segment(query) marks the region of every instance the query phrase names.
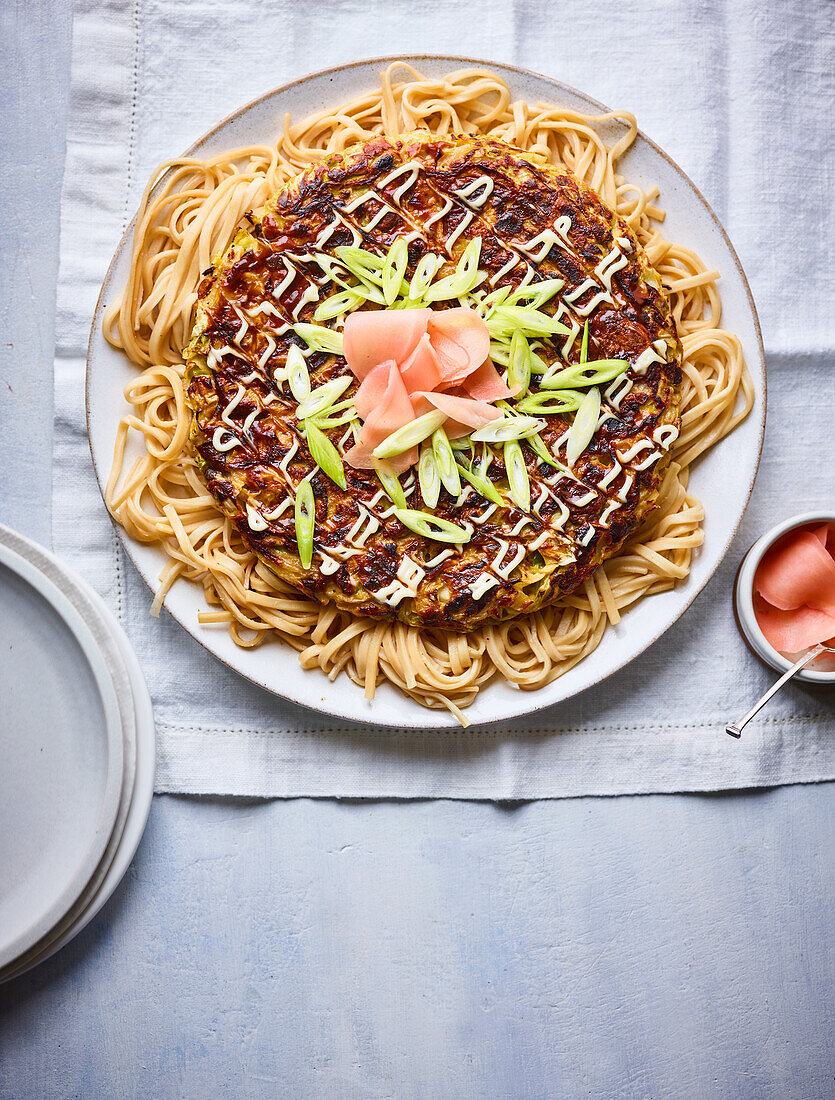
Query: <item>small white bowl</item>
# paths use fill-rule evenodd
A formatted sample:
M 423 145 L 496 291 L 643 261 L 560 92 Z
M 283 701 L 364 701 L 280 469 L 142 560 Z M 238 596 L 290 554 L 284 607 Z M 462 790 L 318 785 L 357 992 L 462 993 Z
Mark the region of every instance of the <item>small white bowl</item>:
M 777 671 L 786 672 L 794 662 L 773 648 L 762 632 L 757 621 L 753 604 L 755 572 L 763 556 L 780 537 L 794 529 L 822 523 L 835 523 L 835 515 L 827 512 L 809 512 L 786 520 L 768 531 L 754 543 L 743 560 L 738 572 L 734 589 L 734 610 L 737 624 L 744 639 L 756 656 Z M 828 671 L 804 669 L 796 674 L 795 679 L 812 684 L 835 685 L 835 667 Z

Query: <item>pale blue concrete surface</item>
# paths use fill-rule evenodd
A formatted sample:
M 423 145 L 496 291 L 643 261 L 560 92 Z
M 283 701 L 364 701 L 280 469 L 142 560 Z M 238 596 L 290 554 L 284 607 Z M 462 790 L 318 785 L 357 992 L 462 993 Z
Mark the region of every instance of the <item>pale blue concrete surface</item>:
M 502 806 L 461 803 L 230 802 L 157 797 L 139 854 L 117 894 L 87 930 L 56 958 L 0 990 L 0 1096 L 9 1100 L 256 1097 L 539 1098 L 821 1098 L 835 1095 L 832 1031 L 833 784 L 713 796 L 622 797 Z M 6 424 L 40 407 L 27 457 L 0 441 L 0 519 L 45 542 L 49 540 L 51 357 L 58 214 L 69 57 L 67 5 L 50 3 L 2 6 L 2 164 L 0 412 Z
M 158 797 L 146 837 L 125 883 L 91 928 L 53 960 L 4 991 L 0 1096 L 20 1098 L 268 1097 L 527 1098 L 822 1098 L 832 1095 L 831 1023 L 832 951 L 829 919 L 833 833 L 831 789 L 817 785 L 741 795 L 631 797 L 542 802 L 513 807 L 473 803 L 353 804 L 311 801 L 230 803 Z

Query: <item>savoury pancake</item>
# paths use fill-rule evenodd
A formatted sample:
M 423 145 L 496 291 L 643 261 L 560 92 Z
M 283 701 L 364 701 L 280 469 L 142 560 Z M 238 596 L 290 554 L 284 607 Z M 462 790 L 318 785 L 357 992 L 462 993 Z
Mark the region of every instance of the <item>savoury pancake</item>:
M 574 591 L 604 559 L 613 556 L 654 505 L 670 447 L 678 434 L 681 348 L 662 283 L 626 222 L 565 170 L 546 166 L 504 142 L 479 136 L 439 137 L 420 131 L 394 140 L 379 137 L 300 174 L 248 220 L 199 285 L 196 325 L 186 356 L 192 445 L 208 489 L 257 557 L 302 593 L 361 616 L 464 631 L 532 612 Z M 519 306 L 524 325 L 550 320 L 541 334 L 526 328 L 530 377 L 522 391 L 501 404 L 506 418 L 532 412 L 541 422 L 535 435 L 517 440 L 524 470 L 509 471 L 510 449 L 461 439 L 453 443 L 459 492 L 442 487 L 435 503 L 427 503 L 416 467 L 396 480 L 344 462 L 359 422 L 352 401 L 358 386 L 340 349 L 346 312 L 380 308 L 379 300 L 361 297 L 362 254 L 385 258 L 398 240 L 406 241 L 404 287 L 432 268 L 434 284 L 456 275 L 470 246 L 477 244 L 479 280 L 458 299 L 430 301 L 433 309 L 466 307 L 481 313 L 491 331 L 491 359 L 503 371 L 516 317 L 508 302 L 530 303 L 539 283 L 551 289 L 535 315 Z M 594 366 L 619 360 L 616 377 L 600 385 L 595 424 L 579 457 L 567 460 L 573 424 Z M 287 380 L 301 352 L 311 394 L 333 382 L 339 399 L 318 421 L 297 416 L 299 402 Z M 309 563 L 301 546 L 298 508 L 304 484 L 311 486 L 314 512 Z M 442 524 L 431 534 L 408 520 L 413 513 L 431 514 Z M 340 457 L 338 477 L 322 456 L 322 435 Z M 345 304 L 344 312 L 327 318 L 328 301 Z M 461 535 L 437 539 L 444 523 Z M 574 390 L 559 389 L 560 375 L 573 379 Z M 510 484 L 521 476 L 528 488 L 522 495 Z M 380 283 L 372 265 L 370 291 Z

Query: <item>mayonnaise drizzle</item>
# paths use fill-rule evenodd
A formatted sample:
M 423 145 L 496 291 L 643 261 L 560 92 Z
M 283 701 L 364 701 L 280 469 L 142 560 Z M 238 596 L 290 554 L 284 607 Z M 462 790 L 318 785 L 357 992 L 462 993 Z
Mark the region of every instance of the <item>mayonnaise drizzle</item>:
M 606 489 L 622 471 L 622 467 L 616 459 L 612 467 L 597 484 L 598 489 Z
M 641 437 L 630 446 L 627 450 L 615 452 L 617 459 L 622 463 L 626 463 L 630 461 L 643 451 L 648 449 L 652 449 L 653 445 L 651 441 L 644 437 Z
M 246 387 L 239 383 L 237 387 L 236 393 L 227 405 L 221 415 L 221 420 L 228 425 L 233 428 L 238 426 L 230 419 L 230 415 L 236 408 L 246 393 Z
M 396 579 L 386 586 L 373 593 L 374 598 L 392 607 L 396 607 L 405 598 L 414 598 L 425 575 L 425 570 L 406 554 L 402 560 L 397 571 Z
M 634 464 L 634 470 L 639 471 L 646 469 L 657 461 L 662 457 L 662 452 L 653 450 L 646 458 L 639 463 Z
M 216 428 L 212 438 L 212 444 L 215 450 L 219 452 L 227 452 L 236 447 L 242 446 L 241 440 L 233 433 L 223 428 Z M 224 436 L 228 437 L 224 440 Z
M 594 536 L 594 526 L 589 525 L 583 535 L 576 538 L 576 542 L 581 546 L 586 547 Z
M 667 450 L 679 436 L 679 428 L 671 424 L 665 424 L 656 428 L 651 435 L 653 439 L 662 449 Z
M 251 530 L 256 531 L 265 531 L 268 527 L 268 523 L 254 507 L 250 501 L 246 501 L 246 507 L 247 523 Z
M 470 592 L 474 600 L 479 600 L 489 591 L 500 584 L 499 579 L 486 572 L 482 572 L 470 586 Z

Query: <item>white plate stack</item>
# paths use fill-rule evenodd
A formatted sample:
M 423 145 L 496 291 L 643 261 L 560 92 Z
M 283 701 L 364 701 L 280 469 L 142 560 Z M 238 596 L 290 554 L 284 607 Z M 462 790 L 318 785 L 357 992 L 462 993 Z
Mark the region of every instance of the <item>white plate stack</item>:
M 0 894 L 0 982 L 15 977 L 52 955 L 84 928 L 112 894 L 130 864 L 145 827 L 153 793 L 155 737 L 151 702 L 138 661 L 121 627 L 98 595 L 56 558 L 32 542 L 0 525 Z

